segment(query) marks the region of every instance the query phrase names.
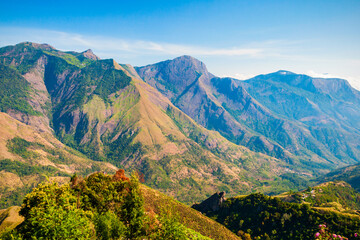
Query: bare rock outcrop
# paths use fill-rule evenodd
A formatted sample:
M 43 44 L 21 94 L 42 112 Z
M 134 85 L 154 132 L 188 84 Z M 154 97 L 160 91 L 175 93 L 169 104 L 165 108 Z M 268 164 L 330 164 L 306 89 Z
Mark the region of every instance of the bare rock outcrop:
M 220 209 L 223 203 L 226 199 L 225 196 L 225 192 L 217 192 L 211 196 L 210 197 L 199 204 L 195 204 L 191 207 L 203 213 L 212 212 L 216 211 Z

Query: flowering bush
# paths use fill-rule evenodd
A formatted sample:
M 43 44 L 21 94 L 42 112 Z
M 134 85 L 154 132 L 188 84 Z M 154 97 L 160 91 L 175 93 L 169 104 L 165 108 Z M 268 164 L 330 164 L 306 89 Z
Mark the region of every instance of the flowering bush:
M 319 230 L 315 235 L 315 239 L 318 240 L 347 240 L 349 239 L 340 235 L 332 234 L 327 230 L 326 224 L 320 224 L 319 226 Z M 357 237 L 357 233 L 355 233 L 355 237 Z

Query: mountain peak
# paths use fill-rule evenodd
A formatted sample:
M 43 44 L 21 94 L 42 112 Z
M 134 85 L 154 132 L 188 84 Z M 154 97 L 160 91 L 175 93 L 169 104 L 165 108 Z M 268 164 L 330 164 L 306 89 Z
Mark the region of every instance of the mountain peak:
M 284 70 L 280 70 L 276 72 L 275 73 L 275 74 L 288 75 L 295 75 L 295 73 L 288 71 Z
M 158 88 L 164 95 L 170 99 L 175 99 L 181 95 L 190 86 L 196 85 L 197 81 L 208 81 L 215 76 L 209 73 L 204 63 L 188 55 L 184 55 L 170 60 L 163 61 L 152 65 L 148 65 L 143 67 L 136 67 L 135 69 L 140 77 L 146 82 L 152 86 Z
M 89 59 L 95 60 L 99 60 L 100 58 L 94 54 L 92 50 L 90 49 L 87 50 L 81 53 L 83 56 Z
M 165 62 L 168 62 L 170 68 L 174 69 L 173 70 L 177 69 L 178 70 L 183 71 L 187 69 L 191 69 L 199 73 L 203 74 L 208 75 L 209 73 L 207 69 L 205 64 L 199 60 L 191 56 L 187 55 L 184 55 Z
M 189 55 L 181 55 L 183 56 L 176 57 L 174 60 L 178 59 L 181 60 L 193 60 L 201 62 L 199 60 Z
M 189 55 L 184 55 L 180 56 L 169 61 L 180 62 L 178 61 L 190 62 L 194 64 L 200 64 L 204 66 L 205 66 L 205 64 L 199 60 Z
M 18 46 L 22 46 L 27 47 L 25 46 L 33 47 L 37 49 L 45 50 L 49 51 L 50 50 L 55 50 L 55 48 L 48 44 L 44 43 L 42 44 L 30 42 L 23 42 L 16 45 Z

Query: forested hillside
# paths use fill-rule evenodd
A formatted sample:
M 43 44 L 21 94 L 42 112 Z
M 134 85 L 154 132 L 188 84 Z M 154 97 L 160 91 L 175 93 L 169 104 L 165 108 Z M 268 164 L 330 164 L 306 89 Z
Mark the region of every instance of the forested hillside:
M 360 217 L 359 212 L 349 213 L 337 211 L 331 208 L 321 207 L 323 208 L 313 207 L 306 203 L 292 203 L 284 201 L 277 197 L 270 197 L 259 193 L 243 196 L 226 199 L 218 209 L 209 209 L 203 213 L 222 224 L 245 239 L 250 239 L 250 237 L 254 239 L 315 239 L 317 233 L 322 233 L 326 230 L 332 237 L 324 239 L 332 239 L 333 234 L 339 235 L 351 239 L 355 239 L 355 233 L 360 232 Z M 199 209 L 199 205 L 194 205 L 194 209 Z M 326 228 L 318 227 L 325 224 Z

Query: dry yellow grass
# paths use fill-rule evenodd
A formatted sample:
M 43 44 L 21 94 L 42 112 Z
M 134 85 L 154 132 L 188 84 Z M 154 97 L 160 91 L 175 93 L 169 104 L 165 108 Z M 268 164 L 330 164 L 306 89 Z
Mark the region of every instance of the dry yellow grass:
M 0 171 L 0 189 L 5 188 L 7 188 L 14 189 L 19 187 L 23 187 L 24 185 L 20 178 L 20 177 L 13 173 L 7 172 L 5 170 L 1 170 L 3 171 Z
M 228 229 L 222 225 L 211 219 L 205 216 L 201 213 L 171 198 L 153 189 L 149 188 L 143 185 L 141 188 L 145 201 L 145 207 L 148 212 L 155 212 L 156 214 L 165 213 L 174 217 L 178 217 L 179 221 L 180 222 L 187 227 L 192 229 L 212 239 L 227 240 L 237 240 L 241 239 Z
M 24 218 L 23 217 L 19 215 L 20 207 L 18 206 L 13 206 L 7 209 L 0 210 L 0 233 L 4 231 L 5 230 L 13 229 L 14 228 L 22 222 L 24 221 Z

